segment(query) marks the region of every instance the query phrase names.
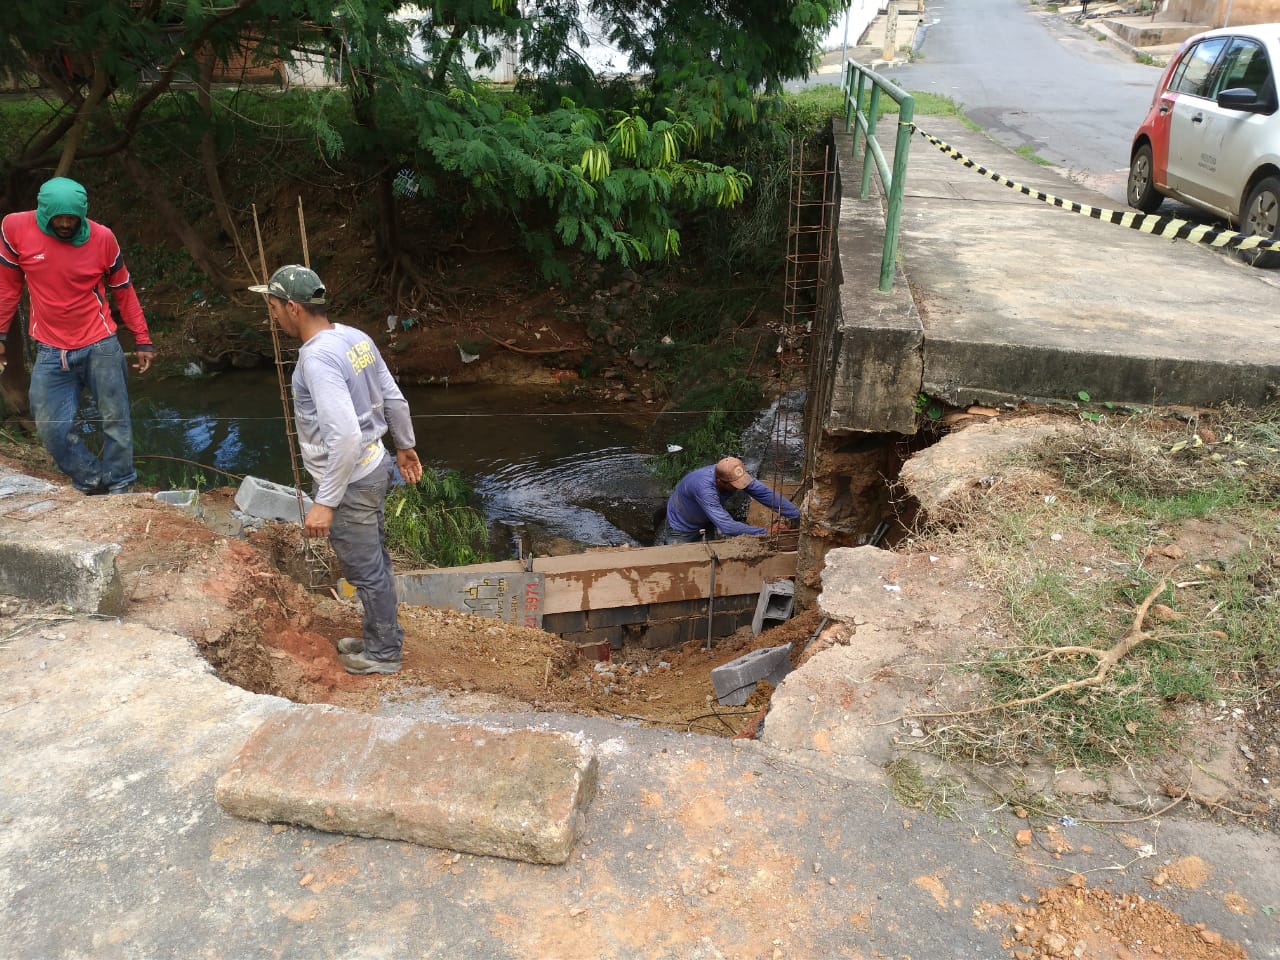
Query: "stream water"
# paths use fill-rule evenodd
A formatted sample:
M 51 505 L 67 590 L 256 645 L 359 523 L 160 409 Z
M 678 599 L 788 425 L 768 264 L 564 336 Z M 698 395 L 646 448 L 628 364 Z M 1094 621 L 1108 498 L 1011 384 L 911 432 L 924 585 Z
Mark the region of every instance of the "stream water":
M 511 539 L 557 537 L 593 545 L 648 544 L 653 536 L 653 514 L 663 506 L 666 492 L 650 473 L 649 419 L 602 408 L 590 401 L 549 398 L 545 389 L 486 386 L 406 388 L 413 417 L 419 454 L 427 465 L 457 471 L 473 486 L 489 521 L 507 527 Z M 135 449 L 143 479 L 184 485 L 203 472 L 205 485 L 235 485 L 239 480 L 178 462 L 187 461 L 236 475 L 249 474 L 282 483 L 292 484 L 278 380 L 273 370 L 223 373 L 212 377 L 133 380 L 130 385 L 134 407 Z

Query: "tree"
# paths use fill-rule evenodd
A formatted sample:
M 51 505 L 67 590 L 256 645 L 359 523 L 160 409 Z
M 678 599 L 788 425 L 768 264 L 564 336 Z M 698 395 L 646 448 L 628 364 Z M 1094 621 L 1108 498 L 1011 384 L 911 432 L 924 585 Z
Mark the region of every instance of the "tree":
M 550 275 L 559 271 L 558 247 L 568 245 L 626 263 L 678 254 L 680 214 L 702 206 L 736 204 L 751 184 L 749 173 L 702 160 L 700 153 L 722 133 L 757 122 L 757 97 L 807 71 L 820 38 L 848 0 L 675 0 L 584 0 L 585 8 L 630 60 L 625 76 L 599 76 L 579 53 L 586 36 L 579 0 L 434 0 L 417 10 L 395 0 L 51 0 L 0 5 L 0 71 L 36 77 L 51 95 L 47 120 L 26 142 L 1 147 L 7 209 L 22 205 L 36 173 L 71 173 L 78 161 L 121 154 L 127 171 L 168 219 L 200 268 L 228 292 L 241 283 L 222 272 L 203 235 L 183 219 L 135 154 L 136 133 L 149 112 L 183 80 L 197 86 L 205 124 L 228 122 L 208 107 L 212 63 L 247 56 L 290 59 L 320 51 L 348 96 L 357 127 L 341 136 L 319 108 L 304 121 L 325 132 L 331 153 L 349 152 L 377 184 L 377 213 L 371 226 L 382 261 L 395 275 L 426 282 L 401 244 L 394 178 L 398 163 L 412 163 L 426 191 L 461 191 L 461 204 L 502 210 Z M 499 94 L 474 80 L 468 62 L 483 67 L 513 45 L 520 50 L 525 71 L 518 96 Z M 207 145 L 203 165 L 214 207 L 226 207 Z M 415 38 L 425 54 L 419 63 L 408 54 Z
M 290 0 L 216 0 L 183 4 L 158 0 L 99 0 L 89 4 L 68 0 L 36 4 L 9 4 L 0 9 L 0 73 L 37 78 L 42 89 L 52 96 L 47 119 L 39 131 L 3 158 L 5 209 L 20 207 L 36 170 L 57 176 L 71 175 L 74 162 L 123 154 L 126 170 L 162 212 L 201 269 L 222 288 L 231 289 L 236 283 L 224 274 L 199 233 L 181 217 L 161 186 L 155 184 L 130 150 L 147 111 L 171 91 L 176 80 L 200 78 L 201 63 L 242 53 L 252 24 L 271 21 L 278 35 L 296 35 L 301 22 Z

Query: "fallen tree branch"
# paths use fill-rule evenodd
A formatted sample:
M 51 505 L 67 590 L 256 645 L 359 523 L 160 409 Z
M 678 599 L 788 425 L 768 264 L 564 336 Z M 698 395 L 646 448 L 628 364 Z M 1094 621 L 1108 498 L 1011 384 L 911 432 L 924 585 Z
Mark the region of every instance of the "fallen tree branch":
M 1042 659 L 1058 655 L 1072 655 L 1087 654 L 1097 658 L 1097 667 L 1094 673 L 1084 678 L 1060 683 L 1037 695 L 960 711 L 903 714 L 871 725 L 878 726 L 913 718 L 951 718 L 984 714 L 1034 704 L 1063 693 L 1100 686 L 1105 680 L 1110 670 L 1133 650 L 1151 638 L 1152 634 L 1141 629 L 1151 604 L 1165 589 L 1168 580 L 1162 579 L 1137 608 L 1131 628 L 1121 640 L 1111 647 L 1103 650 L 1088 647 L 1070 646 L 1056 648 L 1043 655 Z
M 497 338 L 481 330 L 482 335 L 491 341 L 513 352 L 528 355 L 545 355 L 568 352 L 579 348 L 571 344 L 554 347 L 537 349 L 523 348 L 509 342 Z

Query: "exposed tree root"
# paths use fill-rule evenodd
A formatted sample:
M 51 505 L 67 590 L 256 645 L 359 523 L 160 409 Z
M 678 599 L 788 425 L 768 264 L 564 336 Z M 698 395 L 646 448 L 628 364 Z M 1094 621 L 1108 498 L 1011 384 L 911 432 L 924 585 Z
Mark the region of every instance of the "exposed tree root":
M 553 347 L 533 349 L 520 347 L 507 341 L 499 339 L 486 332 L 480 331 L 487 339 L 510 351 L 527 355 L 547 355 L 568 352 L 579 348 L 571 344 Z
M 1059 646 L 1033 659 L 1049 659 L 1062 656 L 1087 655 L 1096 659 L 1097 667 L 1094 673 L 1086 677 L 1058 684 L 1037 695 L 960 711 L 933 712 L 904 714 L 873 725 L 879 726 L 911 718 L 952 718 L 984 714 L 1034 704 L 1060 694 L 1101 685 L 1112 668 L 1137 647 L 1152 638 L 1153 634 L 1142 629 L 1145 618 L 1153 602 L 1166 588 L 1168 580 L 1162 579 L 1137 608 L 1131 628 L 1121 640 L 1111 647 L 1103 650 L 1085 646 Z

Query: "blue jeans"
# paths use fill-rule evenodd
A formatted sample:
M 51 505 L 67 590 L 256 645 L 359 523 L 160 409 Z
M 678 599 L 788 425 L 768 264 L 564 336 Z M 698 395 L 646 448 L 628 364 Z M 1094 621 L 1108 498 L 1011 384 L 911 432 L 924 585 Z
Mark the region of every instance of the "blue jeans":
M 673 545 L 702 542 L 704 538 L 702 531 L 683 532 L 674 530 L 664 521 L 657 532 L 655 538 L 655 545 Z M 707 539 L 716 539 L 719 535 L 719 530 L 709 530 Z
M 124 492 L 137 480 L 133 457 L 132 428 L 127 387 L 127 363 L 119 340 L 113 335 L 87 347 L 65 351 L 40 343 L 31 374 L 30 391 L 31 412 L 44 445 L 58 466 L 81 492 Z M 103 446 L 101 459 L 93 454 L 85 444 L 76 420 L 82 394 L 87 388 L 101 419 Z
M 347 486 L 342 502 L 334 509 L 329 538 L 346 580 L 356 589 L 363 608 L 364 657 L 374 660 L 400 662 L 402 655 L 403 631 L 398 620 L 398 604 L 391 558 L 385 546 L 385 500 L 394 478 L 394 462 L 388 455 L 371 474 Z

